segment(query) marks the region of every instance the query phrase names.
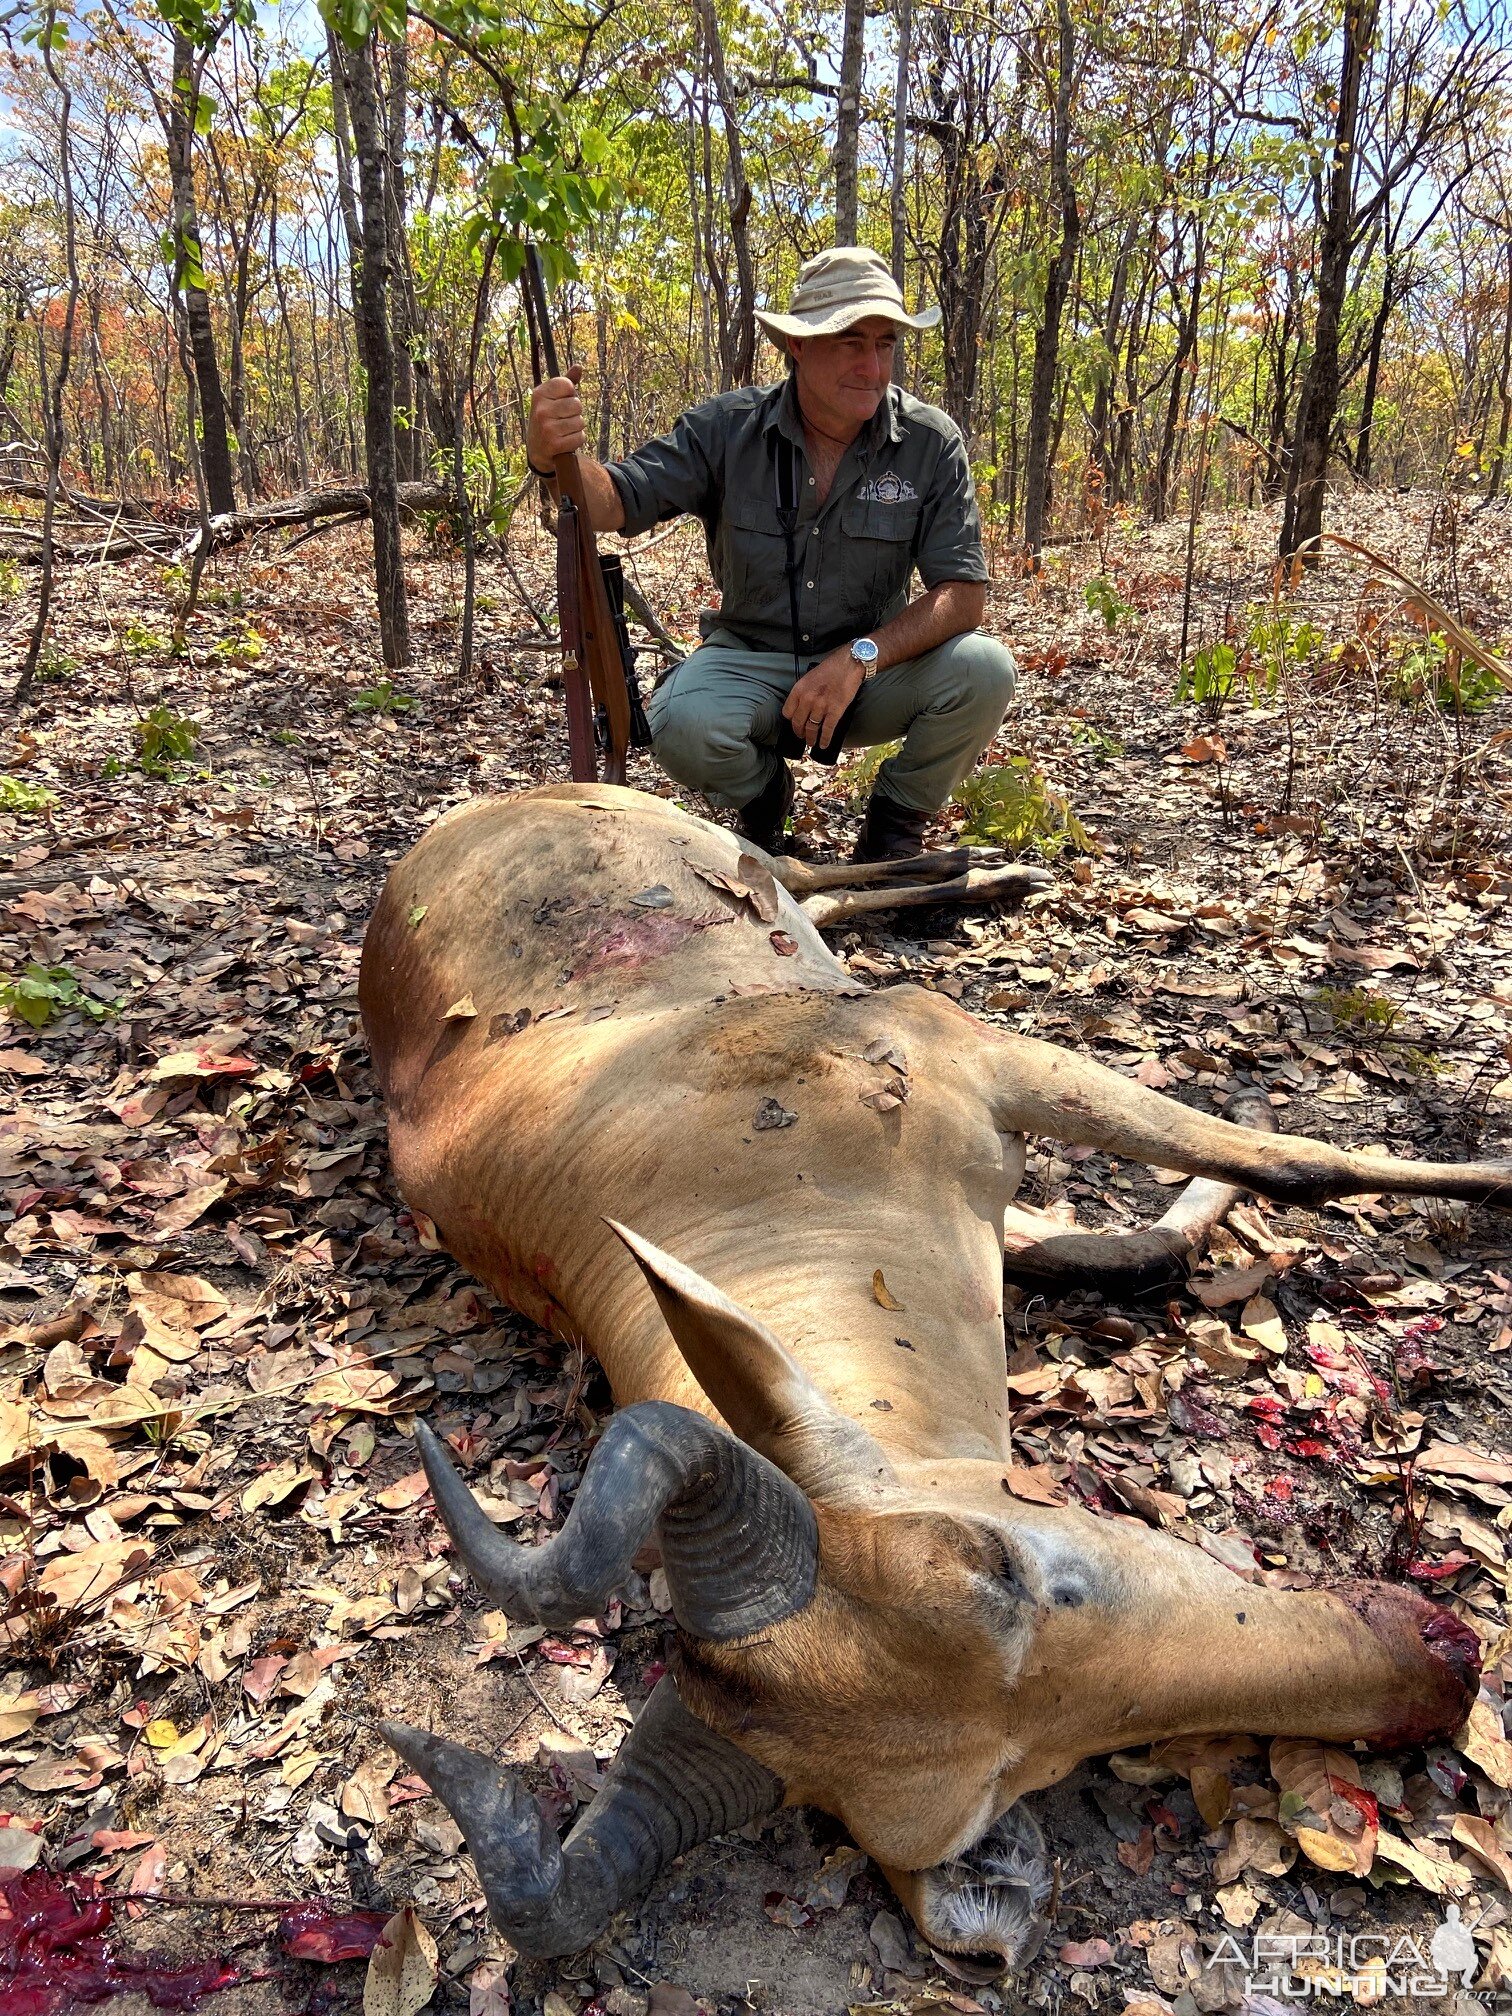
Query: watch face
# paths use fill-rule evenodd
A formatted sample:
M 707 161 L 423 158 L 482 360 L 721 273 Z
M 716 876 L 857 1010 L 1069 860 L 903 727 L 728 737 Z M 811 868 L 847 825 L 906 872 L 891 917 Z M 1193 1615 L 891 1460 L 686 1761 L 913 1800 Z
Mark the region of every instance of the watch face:
M 869 665 L 875 662 L 879 654 L 879 648 L 873 639 L 863 637 L 854 641 L 851 646 L 851 656 L 864 665 Z

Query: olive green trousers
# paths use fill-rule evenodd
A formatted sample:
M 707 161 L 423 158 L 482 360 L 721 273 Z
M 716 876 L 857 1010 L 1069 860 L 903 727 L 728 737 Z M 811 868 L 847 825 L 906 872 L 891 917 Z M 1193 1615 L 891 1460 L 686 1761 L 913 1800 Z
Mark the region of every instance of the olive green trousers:
M 903 748 L 880 766 L 875 788 L 900 807 L 928 814 L 940 809 L 989 744 L 1000 725 L 1016 684 L 1015 661 L 1006 646 L 976 630 L 956 637 L 919 657 L 879 672 L 865 685 L 845 736 L 847 749 L 901 740 Z M 755 799 L 775 774 L 782 706 L 796 679 L 790 655 L 749 649 L 728 632 L 716 631 L 673 672 L 646 704 L 655 758 L 671 777 L 722 807 L 739 808 Z

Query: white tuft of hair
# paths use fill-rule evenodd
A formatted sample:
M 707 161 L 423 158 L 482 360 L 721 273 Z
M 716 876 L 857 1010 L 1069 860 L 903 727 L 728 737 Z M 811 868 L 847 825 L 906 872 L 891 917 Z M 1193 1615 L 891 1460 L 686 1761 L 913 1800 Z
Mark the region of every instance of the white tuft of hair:
M 1043 1909 L 1051 1894 L 1052 1882 L 1049 1861 L 1039 1827 L 1028 1810 L 1018 1806 L 1005 1813 L 973 1848 L 941 1874 L 942 1881 L 933 1901 L 939 1943 L 959 1951 L 968 1948 L 1001 1953 L 1010 1969 L 1022 1964 L 1036 1952 L 1044 1931 Z

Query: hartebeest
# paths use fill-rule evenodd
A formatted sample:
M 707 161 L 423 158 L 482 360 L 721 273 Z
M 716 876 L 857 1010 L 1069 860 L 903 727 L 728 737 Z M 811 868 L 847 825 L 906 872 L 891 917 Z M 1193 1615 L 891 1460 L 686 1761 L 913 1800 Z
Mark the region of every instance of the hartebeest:
M 436 1735 L 384 1725 L 463 1827 L 497 1924 L 520 1949 L 547 1956 L 580 1948 L 678 1852 L 787 1801 L 823 1807 L 878 1861 L 929 1940 L 944 1949 L 1024 1953 L 1047 1885 L 1035 1826 L 1014 1803 L 1091 1755 L 1179 1733 L 1246 1731 L 1405 1743 L 1454 1728 L 1474 1695 L 1475 1634 L 1411 1592 L 1366 1582 L 1297 1594 L 1245 1583 L 1194 1547 L 1134 1523 L 1017 1502 L 1003 1488 L 1009 1443 L 1002 1307 L 1004 1217 L 1023 1171 L 1025 1132 L 1101 1148 L 1289 1201 L 1385 1190 L 1477 1200 L 1512 1197 L 1512 1162 L 1444 1166 L 1361 1154 L 1229 1124 L 1056 1047 L 984 1026 L 942 995 L 911 985 L 859 989 L 787 890 L 766 886 L 733 835 L 633 791 L 581 784 L 472 803 L 444 817 L 393 870 L 365 942 L 361 1005 L 388 1107 L 395 1178 L 457 1257 L 514 1307 L 598 1355 L 618 1400 L 561 1533 L 535 1549 L 502 1538 L 423 1424 L 417 1429 L 438 1508 L 471 1575 L 508 1614 L 561 1626 L 598 1611 L 648 1539 L 659 1544 L 679 1630 L 674 1663 L 622 1746 L 604 1788 L 563 1846 L 509 1773 Z M 906 1316 L 879 1304 L 876 1270 Z

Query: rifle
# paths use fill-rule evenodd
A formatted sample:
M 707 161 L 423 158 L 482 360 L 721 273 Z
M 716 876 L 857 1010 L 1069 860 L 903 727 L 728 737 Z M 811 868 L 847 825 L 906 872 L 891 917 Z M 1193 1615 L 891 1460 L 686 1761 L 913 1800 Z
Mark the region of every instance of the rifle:
M 599 749 L 603 751 L 603 781 L 624 784 L 627 749 L 650 747 L 651 736 L 640 698 L 624 609 L 622 561 L 616 556 L 600 556 L 593 530 L 578 455 L 574 452 L 554 458 L 557 516 L 557 588 L 571 770 L 574 781 L 597 781 Z M 527 245 L 524 293 L 533 340 L 536 384 L 541 382 L 541 358 L 550 377 L 560 376 L 543 275 L 535 245 Z

